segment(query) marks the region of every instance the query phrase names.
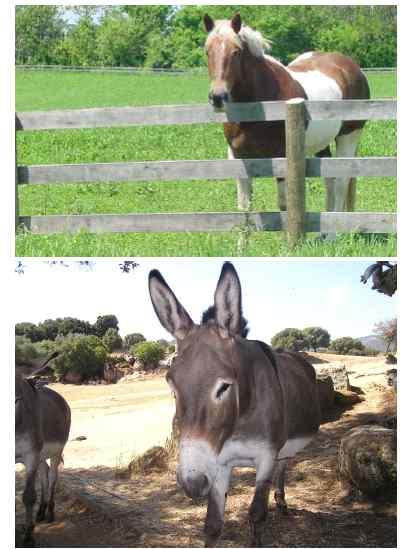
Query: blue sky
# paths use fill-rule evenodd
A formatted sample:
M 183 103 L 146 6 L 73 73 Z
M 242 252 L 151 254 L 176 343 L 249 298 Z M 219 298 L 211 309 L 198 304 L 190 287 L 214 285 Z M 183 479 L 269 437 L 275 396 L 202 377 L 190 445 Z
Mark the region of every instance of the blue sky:
M 75 263 L 68 267 L 51 267 L 42 260 L 24 261 L 26 274 L 15 274 L 16 293 L 19 297 L 19 303 L 15 310 L 15 322 L 27 321 L 39 322 L 48 318 L 72 316 L 91 321 L 101 314 L 114 314 L 118 317 L 122 336 L 132 332 L 142 332 L 147 339 L 171 338 L 160 325 L 151 304 L 147 288 L 147 274 L 153 268 L 159 269 L 195 322 L 199 320 L 202 313 L 211 303 L 223 260 L 210 258 L 138 259 L 139 266 L 133 273 L 123 274 L 118 267 L 119 261 L 99 259 L 92 271 L 81 269 Z M 233 259 L 242 284 L 244 316 L 249 320 L 251 338 L 267 341 L 277 332 L 288 327 L 302 328 L 316 325 L 326 328 L 333 338 L 344 336 L 360 337 L 371 334 L 375 323 L 396 316 L 396 295 L 391 298 L 371 290 L 369 282 L 366 286 L 360 283 L 360 275 L 373 260 L 279 260 L 266 258 L 252 259 Z

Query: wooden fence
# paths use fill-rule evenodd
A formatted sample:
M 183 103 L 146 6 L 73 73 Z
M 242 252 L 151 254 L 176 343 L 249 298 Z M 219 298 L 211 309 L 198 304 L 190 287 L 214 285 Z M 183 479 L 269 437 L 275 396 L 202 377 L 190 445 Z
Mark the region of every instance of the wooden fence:
M 93 232 L 162 232 L 229 231 L 245 226 L 250 230 L 288 231 L 291 243 L 295 242 L 304 232 L 362 232 L 385 233 L 396 232 L 396 214 L 371 212 L 305 212 L 305 177 L 319 177 L 396 176 L 396 157 L 354 158 L 304 158 L 304 129 L 306 120 L 379 120 L 396 118 L 396 100 L 308 101 L 293 99 L 287 102 L 267 102 L 229 105 L 226 113 L 216 112 L 208 105 L 195 105 L 111 108 L 98 108 L 75 110 L 16 113 L 16 131 L 91 128 L 115 126 L 188 124 L 234 121 L 263 121 L 286 120 L 287 158 L 216 160 L 204 160 L 48 165 L 16 166 L 16 226 L 23 226 L 35 233 L 75 232 L 83 228 Z M 71 183 L 186 179 L 193 180 L 285 176 L 288 181 L 288 212 L 166 213 L 66 215 L 56 215 L 21 217 L 19 213 L 18 184 Z

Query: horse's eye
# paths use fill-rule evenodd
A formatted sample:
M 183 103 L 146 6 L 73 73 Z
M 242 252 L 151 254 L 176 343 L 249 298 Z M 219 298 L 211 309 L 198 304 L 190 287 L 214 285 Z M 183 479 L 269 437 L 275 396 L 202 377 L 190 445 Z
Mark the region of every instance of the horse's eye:
M 218 400 L 222 400 L 225 397 L 229 390 L 231 386 L 232 385 L 226 382 L 222 382 L 218 388 L 216 392 L 216 397 Z

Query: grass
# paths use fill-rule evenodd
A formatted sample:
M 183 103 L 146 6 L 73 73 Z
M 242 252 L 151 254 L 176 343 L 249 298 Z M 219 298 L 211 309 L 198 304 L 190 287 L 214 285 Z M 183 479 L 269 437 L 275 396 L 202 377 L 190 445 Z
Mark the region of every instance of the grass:
M 112 128 L 34 132 L 22 132 L 18 137 L 18 163 L 24 165 L 37 164 L 225 158 L 227 148 L 220 125 L 201 125 L 156 127 Z M 156 212 L 236 211 L 236 188 L 233 180 L 217 181 L 191 181 L 45 185 L 37 186 L 24 185 L 19 189 L 21 215 Z M 16 107 L 19 111 L 32 110 L 155 104 L 204 103 L 208 87 L 207 77 L 200 75 L 177 76 L 94 73 L 22 72 L 16 74 Z M 238 254 L 239 233 L 173 233 L 91 234 L 84 232 L 74 235 L 38 235 L 22 232 L 16 236 L 16 255 L 21 256 L 227 256 Z M 359 235 L 338 235 L 335 242 L 319 242 L 314 235 L 293 251 L 288 250 L 284 233 L 253 233 L 240 253 L 252 256 L 292 255 L 311 256 L 396 256 L 396 238 Z M 356 210 L 373 211 L 396 211 L 396 184 L 394 178 L 359 178 Z M 396 124 L 392 122 L 369 122 L 364 132 L 359 152 L 361 156 L 392 156 L 396 154 Z M 276 190 L 272 180 L 262 178 L 254 182 L 253 210 L 272 211 L 276 202 Z M 396 79 L 392 74 L 372 74 L 370 78 L 373 97 L 393 97 L 396 91 Z M 323 211 L 325 201 L 323 183 L 320 179 L 308 179 L 307 188 L 308 211 Z

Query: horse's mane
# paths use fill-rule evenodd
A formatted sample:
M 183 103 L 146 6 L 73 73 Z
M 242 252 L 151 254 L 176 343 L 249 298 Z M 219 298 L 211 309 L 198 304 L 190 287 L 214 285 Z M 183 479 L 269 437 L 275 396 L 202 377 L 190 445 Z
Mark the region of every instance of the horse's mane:
M 242 48 L 246 45 L 253 56 L 260 58 L 264 56 L 265 50 L 269 49 L 271 45 L 269 40 L 265 39 L 260 32 L 254 30 L 248 26 L 242 25 L 241 29 L 237 35 L 231 27 L 231 22 L 228 20 L 217 20 L 213 29 L 209 35 L 206 42 L 206 47 L 208 46 L 208 42 L 215 36 L 230 38 L 237 46 Z
M 215 324 L 216 314 L 215 306 L 210 306 L 207 310 L 203 312 L 201 322 L 202 325 Z M 241 337 L 246 338 L 249 332 L 248 321 L 241 315 Z

